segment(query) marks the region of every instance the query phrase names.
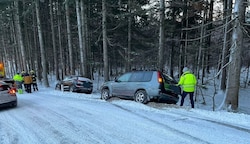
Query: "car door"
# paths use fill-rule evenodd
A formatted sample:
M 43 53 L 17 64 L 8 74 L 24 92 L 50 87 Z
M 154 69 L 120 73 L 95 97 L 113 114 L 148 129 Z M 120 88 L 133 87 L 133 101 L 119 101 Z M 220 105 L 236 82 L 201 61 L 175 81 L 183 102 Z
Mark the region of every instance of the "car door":
M 128 89 L 127 87 L 129 79 L 131 75 L 131 73 L 126 73 L 122 75 L 119 78 L 115 79 L 115 80 L 112 84 L 112 91 L 113 95 L 118 96 L 126 96 L 128 95 L 127 91 Z
M 144 72 L 142 71 L 137 71 L 132 73 L 128 83 L 126 87 L 127 89 L 126 91 L 128 96 L 133 97 L 137 90 L 143 88 L 144 83 L 143 80 Z
M 174 93 L 178 95 L 182 94 L 181 93 L 181 88 L 175 84 L 177 84 L 177 83 L 172 77 L 166 74 L 163 74 L 164 82 L 164 87 L 168 95 L 169 94 Z

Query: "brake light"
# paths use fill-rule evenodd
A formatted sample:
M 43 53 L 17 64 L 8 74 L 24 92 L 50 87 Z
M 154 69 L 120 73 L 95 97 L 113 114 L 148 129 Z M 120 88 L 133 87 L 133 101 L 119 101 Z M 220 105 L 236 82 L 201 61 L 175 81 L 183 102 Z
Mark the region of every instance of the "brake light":
M 157 75 L 159 84 L 160 83 L 164 82 L 163 81 L 163 79 L 160 72 L 158 70 Z
M 9 92 L 9 94 L 14 95 L 16 94 L 16 90 L 14 89 L 10 89 Z

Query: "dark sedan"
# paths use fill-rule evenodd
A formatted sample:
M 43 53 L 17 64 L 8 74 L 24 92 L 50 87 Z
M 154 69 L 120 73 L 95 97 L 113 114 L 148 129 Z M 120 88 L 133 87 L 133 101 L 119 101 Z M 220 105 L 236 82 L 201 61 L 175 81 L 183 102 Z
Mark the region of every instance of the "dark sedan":
M 58 90 L 68 91 L 73 92 L 83 92 L 89 94 L 91 94 L 93 90 L 93 84 L 92 80 L 91 80 L 88 78 L 82 76 L 78 76 L 73 75 L 65 77 L 62 81 L 59 81 L 56 85 L 55 89 Z

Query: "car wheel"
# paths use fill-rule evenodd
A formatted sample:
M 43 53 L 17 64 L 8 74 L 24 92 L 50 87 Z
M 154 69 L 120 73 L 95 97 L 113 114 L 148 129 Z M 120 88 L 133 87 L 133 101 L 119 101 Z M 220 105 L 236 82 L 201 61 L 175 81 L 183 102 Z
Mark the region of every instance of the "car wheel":
M 17 101 L 16 101 L 12 103 L 11 106 L 11 107 L 15 108 L 13 107 L 17 107 Z
M 137 102 L 142 103 L 144 104 L 148 102 L 147 98 L 147 94 L 145 90 L 140 90 L 135 93 L 135 98 L 133 99 Z
M 74 92 L 74 86 L 70 86 L 69 90 L 70 92 Z
M 92 89 L 91 91 L 88 91 L 87 94 L 91 94 L 92 93 Z
M 56 84 L 55 90 L 61 90 L 61 85 L 60 84 Z
M 110 93 L 108 89 L 103 89 L 101 93 L 101 99 L 102 99 L 106 100 L 110 98 Z

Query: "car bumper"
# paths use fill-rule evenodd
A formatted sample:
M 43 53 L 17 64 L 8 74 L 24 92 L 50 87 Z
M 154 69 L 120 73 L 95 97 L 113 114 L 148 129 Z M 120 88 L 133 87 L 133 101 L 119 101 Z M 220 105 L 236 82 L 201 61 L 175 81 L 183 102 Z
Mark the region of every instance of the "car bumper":
M 158 101 L 161 102 L 165 102 L 171 104 L 176 104 L 179 100 L 179 96 L 178 95 L 176 96 L 171 95 L 163 93 L 160 93 L 157 98 Z
M 81 87 L 77 87 L 73 90 L 79 92 L 92 92 L 93 88 L 87 88 Z
M 11 106 L 12 107 L 17 105 L 17 100 L 13 100 L 15 101 L 4 102 L 6 103 L 0 103 L 0 107 L 4 107 Z

